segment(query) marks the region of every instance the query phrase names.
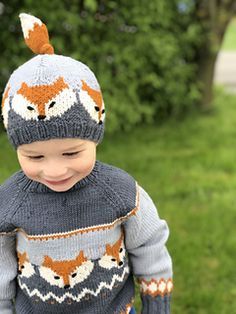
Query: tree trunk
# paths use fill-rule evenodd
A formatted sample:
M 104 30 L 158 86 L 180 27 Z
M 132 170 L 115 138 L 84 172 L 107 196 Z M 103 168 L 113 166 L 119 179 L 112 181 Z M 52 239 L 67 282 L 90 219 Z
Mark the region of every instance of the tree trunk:
M 201 85 L 200 87 L 201 91 L 201 97 L 199 105 L 201 110 L 203 111 L 207 111 L 211 110 L 212 106 L 213 98 L 213 85 L 214 71 L 217 55 L 217 53 L 209 53 L 211 52 L 206 50 L 202 52 L 201 57 L 199 61 L 198 77 Z
M 225 31 L 231 19 L 234 15 L 236 10 L 236 4 L 235 0 L 213 0 L 207 1 L 203 0 L 196 2 L 196 13 L 199 19 L 199 21 L 203 26 L 207 35 L 206 36 L 206 40 L 198 49 L 197 54 L 198 74 L 198 78 L 200 82 L 201 93 L 201 97 L 199 105 L 201 110 L 205 111 L 209 111 L 212 107 L 213 97 L 213 82 L 215 65 L 218 53 L 219 53 Z

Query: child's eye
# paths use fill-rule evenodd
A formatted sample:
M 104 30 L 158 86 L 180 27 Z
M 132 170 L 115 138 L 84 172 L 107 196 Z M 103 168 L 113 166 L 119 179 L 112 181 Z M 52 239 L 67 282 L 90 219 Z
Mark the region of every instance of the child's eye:
M 34 160 L 38 160 L 43 158 L 43 155 L 38 155 L 40 156 L 29 156 L 27 157 Z
M 74 156 L 78 154 L 80 152 L 72 152 L 68 153 L 63 153 L 64 156 Z

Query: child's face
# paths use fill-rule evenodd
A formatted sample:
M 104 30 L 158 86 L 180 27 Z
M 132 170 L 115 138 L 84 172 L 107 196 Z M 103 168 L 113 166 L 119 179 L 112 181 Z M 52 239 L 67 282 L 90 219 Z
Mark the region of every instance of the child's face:
M 55 139 L 44 141 L 40 141 L 22 145 L 17 148 L 17 155 L 21 167 L 26 176 L 32 180 L 42 183 L 54 191 L 59 192 L 67 191 L 83 178 L 87 176 L 92 170 L 95 164 L 96 156 L 96 143 L 88 140 L 83 140 L 75 138 L 70 139 Z

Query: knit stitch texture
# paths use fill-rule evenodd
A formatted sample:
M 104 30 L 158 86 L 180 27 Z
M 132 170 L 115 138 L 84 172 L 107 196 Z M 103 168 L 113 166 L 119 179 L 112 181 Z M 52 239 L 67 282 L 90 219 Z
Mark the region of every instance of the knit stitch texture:
M 138 186 L 134 179 L 124 171 L 97 161 L 92 172 L 67 192 L 57 193 L 39 183 L 29 180 L 21 171 L 15 174 L 0 187 L 0 259 L 0 312 L 4 310 L 5 302 L 16 297 L 16 308 L 17 314 L 44 313 L 78 313 L 82 314 L 129 313 L 133 303 L 134 293 L 133 274 L 138 278 L 142 287 L 143 314 L 161 313 L 165 314 L 169 313 L 169 299 L 172 288 L 172 271 L 171 260 L 165 246 L 168 235 L 168 229 L 166 223 L 158 217 L 155 207 L 150 198 L 142 188 Z
M 35 141 L 57 138 L 78 138 L 91 140 L 97 142 L 101 142 L 104 131 L 104 124 L 105 112 L 103 100 L 99 85 L 92 71 L 84 64 L 69 57 L 54 55 L 39 55 L 33 58 L 21 66 L 11 75 L 4 93 L 2 104 L 2 111 L 6 130 L 11 143 L 16 149 L 19 145 L 28 144 Z

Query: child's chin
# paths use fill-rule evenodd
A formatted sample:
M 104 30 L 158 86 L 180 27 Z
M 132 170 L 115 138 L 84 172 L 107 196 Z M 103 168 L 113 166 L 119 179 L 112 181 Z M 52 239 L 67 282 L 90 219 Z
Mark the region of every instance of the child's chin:
M 73 187 L 73 184 L 72 186 L 63 188 L 56 187 L 56 188 L 49 186 L 46 187 L 50 188 L 52 191 L 57 192 L 65 192 L 69 190 L 69 189 Z
M 43 184 L 47 186 L 50 189 L 56 192 L 65 192 L 72 188 L 78 181 L 72 179 L 67 182 L 63 184 L 56 185 L 50 184 L 46 182 L 43 182 Z

